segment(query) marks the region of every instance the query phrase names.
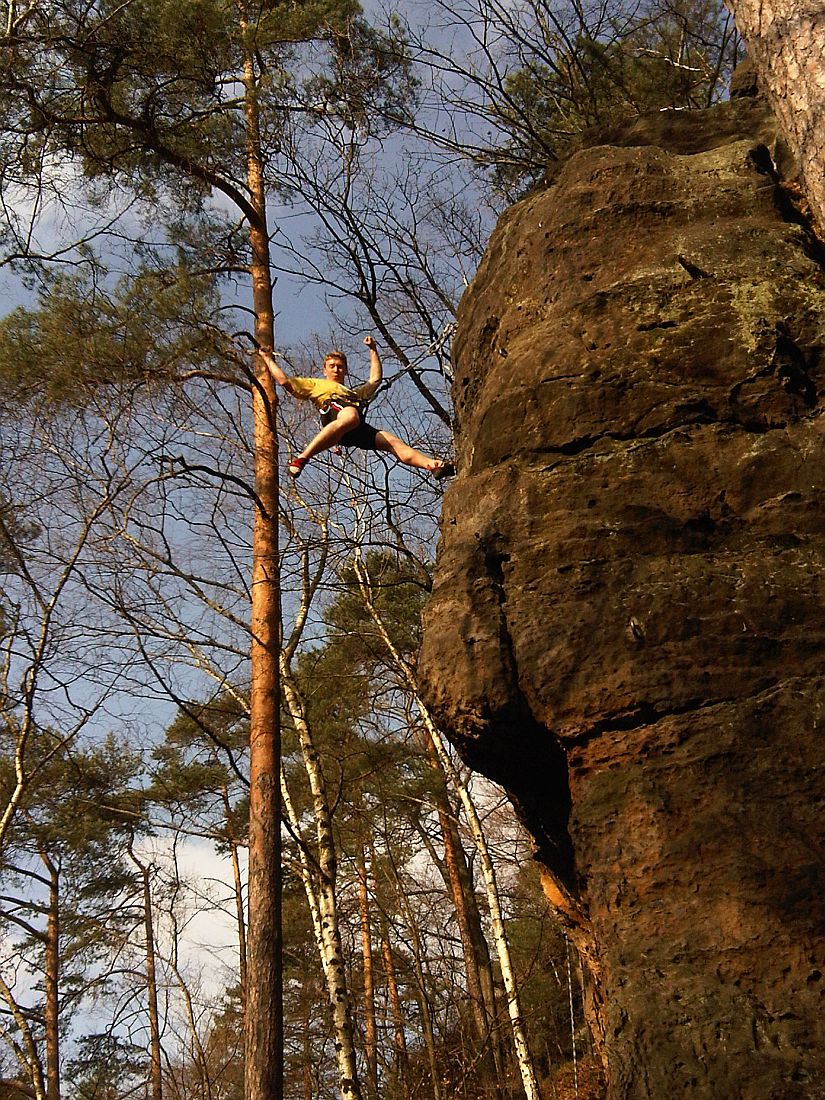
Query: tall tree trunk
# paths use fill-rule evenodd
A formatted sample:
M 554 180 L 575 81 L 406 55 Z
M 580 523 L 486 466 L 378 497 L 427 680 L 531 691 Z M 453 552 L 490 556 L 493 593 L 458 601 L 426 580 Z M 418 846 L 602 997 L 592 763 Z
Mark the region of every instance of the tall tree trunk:
M 825 11 L 820 0 L 725 0 L 733 14 L 739 31 L 747 44 L 749 56 L 756 70 L 762 89 L 767 93 L 801 171 L 803 188 L 821 233 L 825 231 L 825 84 L 822 73 L 825 54 Z
M 491 962 L 469 868 L 452 807 L 445 786 L 438 784 L 436 791 L 436 806 L 444 844 L 444 867 L 447 885 L 452 897 L 465 961 L 467 988 L 484 1080 L 485 1093 L 497 1097 L 501 1095 L 500 1083 L 504 1074 L 498 1034 L 494 981 Z M 446 781 L 436 749 L 429 732 L 424 728 L 424 743 L 432 766 L 439 774 L 442 781 Z
M 246 926 L 244 908 L 243 890 L 239 856 L 239 846 L 232 831 L 230 802 L 227 789 L 224 787 L 222 791 L 233 875 L 236 921 L 238 932 L 239 958 L 239 978 L 241 1005 L 245 1006 L 247 980 L 246 975 L 247 956 L 246 939 Z
M 318 876 L 317 896 L 319 909 L 322 956 L 336 1039 L 335 1043 L 339 1072 L 339 1084 L 342 1100 L 362 1100 L 353 1033 L 351 999 L 343 953 L 336 896 L 337 860 L 331 813 L 321 764 L 306 718 L 303 702 L 284 656 L 282 660 L 281 677 L 286 703 L 297 734 L 310 787 L 316 828 Z
M 370 906 L 369 899 L 367 862 L 363 846 L 360 846 L 356 860 L 359 890 L 359 907 L 361 930 L 364 1000 L 365 1052 L 367 1067 L 368 1093 L 373 1097 L 378 1097 L 377 1031 L 375 1005 L 375 989 L 371 934 Z
M 162 1074 L 162 1054 L 161 1047 L 153 912 L 153 904 L 151 892 L 151 868 L 138 858 L 131 843 L 128 848 L 130 857 L 141 875 L 145 946 L 145 961 L 150 1040 L 150 1083 L 152 1100 L 162 1100 L 163 1093 Z
M 46 1051 L 46 1100 L 60 1100 L 60 1057 L 59 1002 L 60 948 L 59 873 L 57 865 L 41 851 L 41 858 L 48 871 L 49 879 L 49 894 L 45 949 L 45 1011 L 44 1015 Z
M 394 1074 L 397 1086 L 401 1087 L 404 1097 L 409 1097 L 410 1091 L 405 1023 L 398 987 L 395 966 L 386 918 L 382 914 L 380 921 L 383 968 L 388 991 L 393 1022 L 394 1040 Z
M 247 970 L 245 1013 L 245 1100 L 283 1100 L 283 999 L 282 968 L 280 782 L 280 705 L 279 658 L 281 635 L 278 527 L 278 445 L 275 427 L 276 396 L 274 383 L 260 356 L 256 357 L 253 399 L 256 507 L 254 520 L 251 631 L 250 756 Z M 258 82 L 254 58 L 248 49 L 244 62 L 247 180 L 254 217 L 249 220 L 255 337 L 261 346 L 274 345 L 274 322 L 264 179 L 257 98 Z

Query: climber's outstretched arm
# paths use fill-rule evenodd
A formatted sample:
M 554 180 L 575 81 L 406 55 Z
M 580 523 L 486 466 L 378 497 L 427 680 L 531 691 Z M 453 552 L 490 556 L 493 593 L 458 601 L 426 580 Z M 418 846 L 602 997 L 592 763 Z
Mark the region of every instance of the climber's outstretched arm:
M 383 378 L 383 370 L 375 339 L 371 335 L 364 338 L 364 344 L 368 347 L 370 354 L 370 369 L 369 384 L 377 387 Z
M 261 347 L 258 352 L 263 359 L 275 382 L 291 392 L 292 390 L 289 379 L 280 366 L 271 350 L 263 347 Z

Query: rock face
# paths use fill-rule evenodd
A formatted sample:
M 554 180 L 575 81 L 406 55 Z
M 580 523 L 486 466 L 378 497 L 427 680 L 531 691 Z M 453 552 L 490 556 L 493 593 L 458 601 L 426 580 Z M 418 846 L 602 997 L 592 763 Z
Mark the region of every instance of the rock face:
M 592 974 L 591 1020 L 602 1048 L 610 1098 L 820 1099 L 825 1093 L 825 811 L 825 441 L 821 394 L 825 379 L 825 273 L 821 249 L 796 216 L 776 178 L 784 163 L 772 118 L 759 99 L 740 99 L 703 113 L 656 114 L 576 152 L 548 185 L 508 211 L 461 306 L 454 356 L 459 476 L 445 496 L 441 543 L 420 668 L 433 712 L 470 764 L 506 786 L 547 870 L 548 894 L 575 936 Z

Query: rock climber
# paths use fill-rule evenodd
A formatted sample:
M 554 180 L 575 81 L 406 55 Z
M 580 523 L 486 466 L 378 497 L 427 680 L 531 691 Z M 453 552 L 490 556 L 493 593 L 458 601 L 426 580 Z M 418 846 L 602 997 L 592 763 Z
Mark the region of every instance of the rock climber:
M 343 352 L 336 350 L 328 353 L 323 360 L 323 378 L 288 377 L 278 363 L 271 349 L 261 348 L 260 353 L 274 380 L 296 398 L 310 400 L 320 411 L 322 428 L 302 451 L 290 460 L 287 469 L 291 477 L 297 478 L 308 461 L 319 452 L 339 446 L 392 453 L 400 463 L 427 471 L 437 480 L 454 475 L 453 463 L 427 456 L 391 433 L 368 424 L 363 417 L 368 404 L 375 394 L 383 378 L 383 370 L 375 339 L 370 335 L 363 340 L 370 352 L 370 374 L 368 382 L 351 389 L 345 383 L 347 372 L 347 358 Z

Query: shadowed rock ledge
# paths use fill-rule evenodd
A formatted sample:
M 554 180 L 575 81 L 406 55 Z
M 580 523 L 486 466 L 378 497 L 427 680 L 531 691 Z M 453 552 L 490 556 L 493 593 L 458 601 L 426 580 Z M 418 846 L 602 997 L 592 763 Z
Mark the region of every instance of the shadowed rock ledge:
M 471 765 L 504 785 L 535 841 L 551 898 L 571 930 L 592 974 L 590 1013 L 613 1098 L 820 1098 L 825 1088 L 824 662 L 825 429 L 825 275 L 820 247 L 796 215 L 780 177 L 787 170 L 767 107 L 757 97 L 700 112 L 660 113 L 606 134 L 571 157 L 548 184 L 505 214 L 462 306 L 454 352 L 459 476 L 445 496 L 441 542 L 420 667 L 434 714 Z

